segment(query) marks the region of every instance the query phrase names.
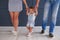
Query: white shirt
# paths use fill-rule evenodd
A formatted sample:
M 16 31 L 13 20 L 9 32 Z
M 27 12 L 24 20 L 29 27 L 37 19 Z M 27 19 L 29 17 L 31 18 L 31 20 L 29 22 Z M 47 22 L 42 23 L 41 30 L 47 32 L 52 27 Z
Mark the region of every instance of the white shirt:
M 34 12 L 33 14 L 28 13 L 28 22 L 34 22 L 36 17 Z

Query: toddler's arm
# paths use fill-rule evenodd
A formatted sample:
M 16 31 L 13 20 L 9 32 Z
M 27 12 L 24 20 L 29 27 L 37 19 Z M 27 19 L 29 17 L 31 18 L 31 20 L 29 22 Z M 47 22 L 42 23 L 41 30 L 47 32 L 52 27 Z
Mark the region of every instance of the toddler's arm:
M 35 16 L 37 16 L 38 15 L 38 11 L 36 10 L 35 12 Z

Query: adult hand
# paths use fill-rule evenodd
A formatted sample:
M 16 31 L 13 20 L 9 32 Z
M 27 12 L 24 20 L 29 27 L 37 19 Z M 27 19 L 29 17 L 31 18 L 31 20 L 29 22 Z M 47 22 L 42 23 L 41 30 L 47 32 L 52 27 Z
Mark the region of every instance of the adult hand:
M 26 7 L 26 15 L 28 15 L 29 9 L 29 7 Z
M 37 10 L 38 12 L 38 8 L 40 0 L 36 0 L 35 11 Z
M 34 9 L 36 10 L 34 11 L 38 10 L 38 5 L 36 5 Z
M 38 13 L 38 6 L 36 5 L 34 9 L 34 11 L 37 13 L 35 14 L 37 17 Z

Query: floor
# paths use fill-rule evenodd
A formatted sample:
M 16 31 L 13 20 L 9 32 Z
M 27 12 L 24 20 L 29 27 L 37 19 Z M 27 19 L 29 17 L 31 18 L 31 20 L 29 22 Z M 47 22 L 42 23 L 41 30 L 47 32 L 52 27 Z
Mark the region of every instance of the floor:
M 33 28 L 33 30 L 32 37 L 28 37 L 26 36 L 27 32 L 28 32 L 26 28 L 24 27 L 21 28 L 20 26 L 18 29 L 18 34 L 19 35 L 15 36 L 10 32 L 13 30 L 13 27 L 0 27 L 0 40 L 60 40 L 60 27 L 57 27 L 56 25 L 54 33 L 54 37 L 53 38 L 49 38 L 48 35 L 48 30 L 49 32 L 48 28 L 50 27 L 45 28 L 47 29 L 45 33 L 46 34 L 40 34 L 41 28 L 42 27 L 37 27 Z

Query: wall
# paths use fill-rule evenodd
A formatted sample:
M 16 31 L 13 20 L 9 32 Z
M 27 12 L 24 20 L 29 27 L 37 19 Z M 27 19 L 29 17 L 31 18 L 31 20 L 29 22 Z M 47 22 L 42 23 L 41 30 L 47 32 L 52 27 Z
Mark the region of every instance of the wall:
M 12 26 L 12 25 L 10 17 L 8 10 L 8 0 L 0 0 L 0 26 Z M 39 12 L 38 10 L 39 13 L 36 19 L 36 24 L 34 25 L 39 26 L 43 25 L 42 24 L 42 20 L 43 14 L 44 5 L 45 1 L 44 0 L 41 0 L 40 4 L 39 2 L 39 9 L 38 7 Z M 19 16 L 19 26 L 25 26 L 27 22 L 27 17 L 25 13 L 25 5 L 23 3 L 23 9 Z M 35 4 L 36 0 L 27 0 L 28 5 L 31 6 L 35 6 Z M 57 24 L 55 25 L 60 26 L 60 12 L 58 12 L 57 20 Z M 51 10 L 49 13 L 49 19 L 47 25 L 51 24 L 50 23 L 51 17 L 51 12 L 50 14 Z M 60 11 L 60 8 L 59 9 Z

